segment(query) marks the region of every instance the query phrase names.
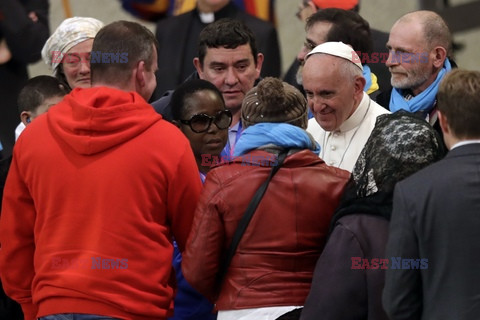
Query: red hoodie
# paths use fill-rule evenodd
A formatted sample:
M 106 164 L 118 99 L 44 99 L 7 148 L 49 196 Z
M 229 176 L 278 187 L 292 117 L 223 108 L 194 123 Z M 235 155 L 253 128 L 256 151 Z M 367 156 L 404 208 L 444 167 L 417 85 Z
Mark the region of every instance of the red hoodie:
M 194 212 L 201 188 L 197 167 L 188 141 L 176 127 L 161 118 L 138 94 L 103 87 L 84 89 L 75 89 L 60 103 L 29 125 L 16 144 L 12 164 L 6 184 L 0 223 L 0 272 L 5 292 L 21 304 L 27 320 L 56 313 L 91 313 L 124 319 L 155 320 L 166 318 L 170 313 L 173 290 L 169 284 L 171 277 L 172 246 L 171 241 L 173 235 L 182 251 L 189 233 Z

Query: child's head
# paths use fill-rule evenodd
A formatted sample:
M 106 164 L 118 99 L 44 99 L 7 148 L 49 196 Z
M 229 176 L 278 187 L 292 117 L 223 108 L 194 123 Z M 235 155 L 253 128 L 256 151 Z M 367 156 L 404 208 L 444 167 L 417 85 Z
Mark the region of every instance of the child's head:
M 67 92 L 65 88 L 57 78 L 50 76 L 42 75 L 30 79 L 19 94 L 18 101 L 17 100 L 21 121 L 27 126 L 34 118 L 47 111 L 52 106 L 61 101 Z

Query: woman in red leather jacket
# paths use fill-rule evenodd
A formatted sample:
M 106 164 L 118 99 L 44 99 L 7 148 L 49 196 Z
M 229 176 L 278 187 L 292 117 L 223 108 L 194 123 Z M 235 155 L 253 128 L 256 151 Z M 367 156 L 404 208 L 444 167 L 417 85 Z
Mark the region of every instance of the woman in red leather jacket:
M 186 279 L 195 288 L 215 303 L 218 310 L 218 320 L 233 319 L 273 319 L 303 304 L 310 288 L 315 263 L 324 247 L 330 221 L 350 174 L 343 170 L 327 166 L 318 156 L 320 148 L 311 136 L 304 130 L 307 125 L 307 113 L 306 100 L 297 89 L 274 78 L 267 78 L 247 93 L 242 106 L 242 122 L 245 129 L 236 146 L 233 160 L 219 164 L 208 173 L 184 255 L 182 268 Z M 240 242 L 223 281 L 219 284 L 217 273 L 238 224 L 257 189 L 267 178 L 278 154 L 283 151 L 288 151 L 288 155 L 278 172 L 272 179 Z

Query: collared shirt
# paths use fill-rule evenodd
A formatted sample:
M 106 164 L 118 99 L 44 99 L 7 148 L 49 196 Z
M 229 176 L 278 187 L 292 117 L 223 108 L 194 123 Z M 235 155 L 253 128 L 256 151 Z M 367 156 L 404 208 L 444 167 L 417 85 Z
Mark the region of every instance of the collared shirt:
M 452 146 L 450 150 L 452 150 L 459 147 L 470 144 L 480 143 L 480 140 L 474 139 L 470 140 L 465 140 L 458 142 Z
M 226 144 L 220 155 L 222 160 L 222 161 L 226 161 L 230 160 L 233 156 L 235 145 L 241 135 L 242 131 L 242 128 L 241 121 L 238 121 L 237 123 L 228 129 L 228 139 Z
M 228 136 L 230 148 L 233 149 L 238 139 L 238 133 L 239 129 L 241 129 L 240 125 L 240 121 L 238 121 L 237 124 L 236 124 L 228 129 Z
M 307 130 L 321 146 L 320 156 L 328 165 L 337 167 L 352 172 L 357 159 L 375 125 L 377 116 L 383 114 L 390 112 L 370 99 L 365 92 L 361 101 L 358 107 L 352 115 L 335 131 L 325 131 L 317 122 L 314 117 L 309 120 Z

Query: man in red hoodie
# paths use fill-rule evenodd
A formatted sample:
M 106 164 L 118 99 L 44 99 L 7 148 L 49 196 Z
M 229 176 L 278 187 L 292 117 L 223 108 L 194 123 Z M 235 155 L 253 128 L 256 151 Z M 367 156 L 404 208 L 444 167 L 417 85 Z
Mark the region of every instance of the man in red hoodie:
M 6 293 L 21 304 L 26 319 L 125 319 L 148 320 L 166 319 L 172 312 L 173 288 L 171 284 L 172 236 L 183 252 L 201 187 L 196 164 L 188 141 L 176 127 L 161 118 L 147 102 L 156 86 L 155 73 L 157 66 L 156 40 L 152 33 L 137 23 L 120 21 L 104 27 L 95 37 L 91 57 L 92 89 L 77 88 L 28 127 L 17 142 L 5 189 L 0 224 L 0 274 Z

